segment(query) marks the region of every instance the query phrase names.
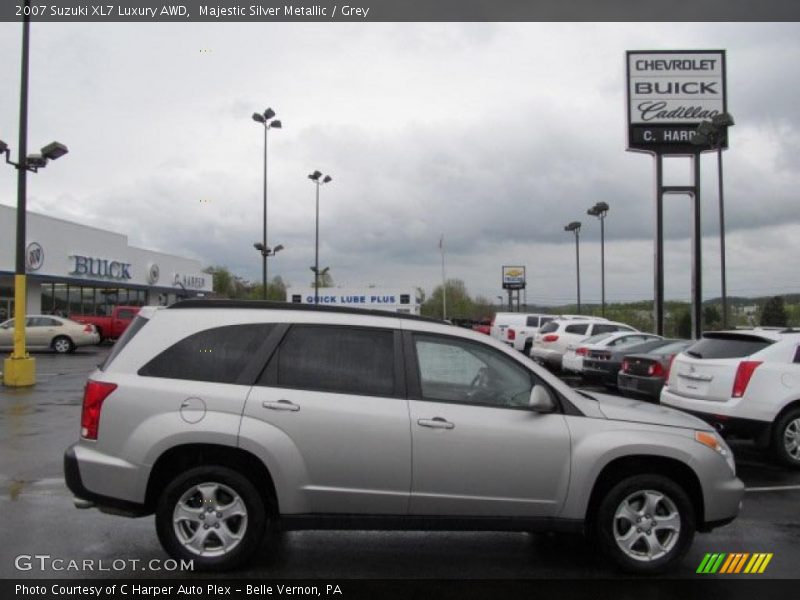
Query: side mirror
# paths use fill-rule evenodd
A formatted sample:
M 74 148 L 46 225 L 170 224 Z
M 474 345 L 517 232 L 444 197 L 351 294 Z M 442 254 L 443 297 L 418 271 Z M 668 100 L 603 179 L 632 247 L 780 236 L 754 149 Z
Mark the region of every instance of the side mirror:
M 555 411 L 556 405 L 550 391 L 543 385 L 536 385 L 532 388 L 528 405 L 532 411 L 540 413 L 550 413 Z

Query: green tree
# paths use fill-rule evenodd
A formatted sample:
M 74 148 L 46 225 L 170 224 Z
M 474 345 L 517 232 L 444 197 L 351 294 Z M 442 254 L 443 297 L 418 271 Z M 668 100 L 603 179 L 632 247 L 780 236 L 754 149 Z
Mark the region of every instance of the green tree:
M 225 298 L 233 299 L 246 298 L 253 287 L 251 283 L 231 273 L 227 267 L 218 265 L 207 267 L 202 271 L 212 276 L 214 293 Z
M 286 294 L 287 286 L 280 276 L 276 276 L 268 283 L 267 290 L 267 300 L 282 302 L 286 301 Z M 247 299 L 259 300 L 263 299 L 263 286 L 260 284 L 256 284 L 251 286 L 247 295 Z
M 703 309 L 703 320 L 704 330 L 717 330 L 721 328 L 722 320 L 720 312 L 715 305 L 706 305 Z
M 443 318 L 443 290 L 446 289 L 446 302 L 447 318 L 478 319 L 491 313 L 490 303 L 484 298 L 478 298 L 477 302 L 472 299 L 466 289 L 464 282 L 458 279 L 448 279 L 445 283 L 446 288 L 438 285 L 422 305 L 421 314 L 437 318 Z
M 682 311 L 677 319 L 677 337 L 685 339 L 690 339 L 692 335 L 692 321 L 690 311 Z
M 760 324 L 763 326 L 777 326 L 779 327 L 787 325 L 788 319 L 782 296 L 776 296 L 769 299 L 764 305 L 761 313 Z

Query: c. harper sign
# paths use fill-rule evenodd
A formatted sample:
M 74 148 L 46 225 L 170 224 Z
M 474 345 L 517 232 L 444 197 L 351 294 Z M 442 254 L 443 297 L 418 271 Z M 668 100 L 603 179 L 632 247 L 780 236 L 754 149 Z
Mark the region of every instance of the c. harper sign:
M 628 149 L 671 154 L 689 154 L 697 150 L 690 144 L 698 124 L 726 111 L 725 50 L 700 50 L 696 51 L 627 51 Z M 726 139 L 722 147 L 728 147 Z

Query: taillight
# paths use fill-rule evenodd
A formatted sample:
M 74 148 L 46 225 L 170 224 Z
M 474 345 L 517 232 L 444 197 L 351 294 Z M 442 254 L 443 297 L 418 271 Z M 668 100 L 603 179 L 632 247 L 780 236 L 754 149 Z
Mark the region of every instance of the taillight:
M 669 360 L 664 376 L 664 387 L 668 387 L 668 382 L 672 366 L 675 359 L 677 355 L 675 354 L 674 354 L 670 356 Z
M 90 324 L 86 324 L 84 328 L 83 327 L 83 331 L 87 333 L 91 333 L 94 331 L 94 327 Z
M 624 372 L 628 372 L 630 365 L 631 364 L 627 361 L 629 360 L 624 359 L 621 366 L 621 371 Z
M 655 377 L 665 376 L 665 371 L 663 367 L 660 362 L 653 362 L 648 368 L 648 376 Z
M 516 334 L 515 330 L 511 328 L 510 327 L 507 331 L 507 339 L 513 341 L 515 340 Z
M 546 334 L 542 339 L 543 342 L 554 342 L 558 340 L 559 336 L 555 334 Z
M 115 383 L 99 382 L 90 380 L 86 383 L 84 394 L 81 421 L 81 436 L 86 439 L 96 440 L 98 435 L 98 427 L 103 401 L 118 387 Z
M 744 394 L 755 370 L 764 361 L 741 361 L 738 366 L 732 390 L 732 397 L 737 398 L 741 398 Z
M 575 350 L 575 354 L 579 356 L 584 356 L 588 354 L 588 348 L 584 347 L 580 347 Z

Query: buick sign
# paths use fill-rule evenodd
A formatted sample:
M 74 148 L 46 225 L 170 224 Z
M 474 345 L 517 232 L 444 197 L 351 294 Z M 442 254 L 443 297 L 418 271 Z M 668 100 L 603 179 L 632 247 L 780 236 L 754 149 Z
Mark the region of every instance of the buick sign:
M 158 265 L 154 263 L 150 263 L 148 266 L 147 275 L 146 277 L 148 284 L 153 285 L 157 283 L 159 279 L 160 275 L 160 270 Z
M 26 268 L 31 271 L 35 271 L 41 268 L 44 262 L 44 252 L 42 246 L 36 242 L 32 242 L 26 247 L 25 256 Z

